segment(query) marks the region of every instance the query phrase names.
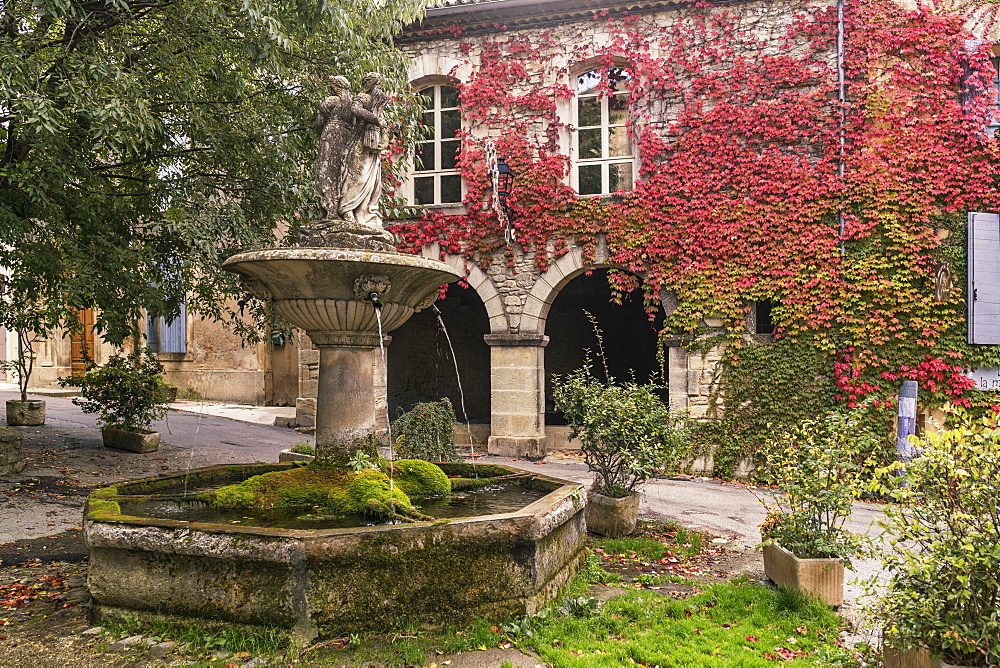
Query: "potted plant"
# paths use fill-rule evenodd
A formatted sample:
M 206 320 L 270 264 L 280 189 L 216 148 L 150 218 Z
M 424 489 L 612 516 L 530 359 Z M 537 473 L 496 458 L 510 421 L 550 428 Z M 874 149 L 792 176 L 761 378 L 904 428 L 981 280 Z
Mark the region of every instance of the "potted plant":
M 79 378 L 63 379 L 62 384 L 79 385 L 83 396 L 72 400 L 87 413 L 99 413 L 98 423 L 102 430 L 102 436 L 105 447 L 142 453 L 155 451 L 159 447 L 160 433 L 151 430 L 152 423 L 166 415 L 168 395 L 165 382 L 159 374 L 164 370 L 149 349 L 141 349 L 128 355 L 114 355 L 102 366 L 92 368 Z
M 38 339 L 38 335 L 22 327 L 15 327 L 17 342 L 17 357 L 12 360 L 4 361 L 0 365 L 6 372 L 13 372 L 16 376 L 21 399 L 6 400 L 6 421 L 9 426 L 39 426 L 45 424 L 45 400 L 29 400 L 27 396 L 27 389 L 34 366 L 36 356 L 34 346 Z
M 890 470 L 887 488 L 895 504 L 887 505 L 882 525 L 893 538 L 881 559 L 890 581 L 869 586 L 880 594 L 869 611 L 883 630 L 883 649 L 886 668 L 920 665 L 961 666 L 994 666 L 1000 664 L 1000 499 L 995 488 L 1000 475 L 1000 431 L 995 417 L 977 419 L 960 409 L 952 409 L 950 429 L 926 435 L 917 442 L 922 455 L 898 470 Z
M 612 537 L 627 535 L 635 531 L 640 500 L 638 489 L 659 470 L 673 470 L 679 467 L 688 443 L 688 421 L 686 415 L 669 412 L 655 391 L 660 387 L 652 383 L 618 382 L 611 378 L 603 381 L 593 376 L 589 360 L 579 369 L 565 376 L 553 378 L 554 407 L 563 412 L 571 430 L 570 436 L 580 440 L 587 465 L 594 474 L 594 482 L 589 492 L 586 518 L 588 530 Z
M 795 588 L 817 597 L 829 605 L 838 606 L 843 602 L 844 569 L 851 564 L 851 557 L 865 553 L 868 540 L 847 530 L 844 525 L 851 515 L 853 501 L 861 496 L 869 476 L 861 465 L 879 446 L 879 438 L 861 425 L 862 409 L 848 411 L 835 410 L 818 419 L 805 420 L 793 428 L 779 433 L 767 441 L 764 447 L 764 479 L 778 487 L 771 501 L 759 495 L 768 511 L 761 528 L 765 575 L 777 584 Z

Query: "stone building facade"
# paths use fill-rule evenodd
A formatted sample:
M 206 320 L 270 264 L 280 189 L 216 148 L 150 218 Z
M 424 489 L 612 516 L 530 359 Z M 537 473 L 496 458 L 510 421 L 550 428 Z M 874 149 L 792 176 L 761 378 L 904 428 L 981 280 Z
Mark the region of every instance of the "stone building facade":
M 483 303 L 489 328 L 481 334 L 490 348 L 489 452 L 498 455 L 535 458 L 544 456 L 549 448 L 566 446 L 566 428 L 546 423 L 546 352 L 552 345 L 559 324 L 548 321 L 554 302 L 573 280 L 612 265 L 602 238 L 591 256 L 580 242 L 558 252 L 547 248 L 550 261 L 544 271 L 537 268 L 533 249 L 515 245 L 485 262 L 485 270 L 460 255 L 442 253 L 437 244 L 423 247 L 425 257 L 442 259 L 462 274 Z M 547 44 L 546 66 L 533 67 L 530 54 L 521 62 L 533 84 L 559 86 L 573 91 L 576 80 L 590 70 L 608 65 L 607 46 L 615 40 L 612 28 L 595 18 L 602 12 L 644 13 L 646 20 L 673 20 L 681 5 L 672 2 L 614 3 L 585 1 L 541 0 L 535 2 L 450 0 L 428 11 L 426 18 L 400 35 L 398 45 L 413 57 L 410 78 L 414 90 L 430 96 L 434 124 L 452 111 L 441 88 L 465 81 L 478 63 L 479 44 L 500 34 L 523 35 L 528 43 Z M 705 418 L 715 408 L 711 402 L 720 350 L 691 354 L 679 340 L 666 340 L 664 360 L 670 408 L 689 411 L 693 418 Z M 417 171 L 405 192 L 416 203 L 446 214 L 459 215 L 464 211 L 460 202 L 447 203 L 443 179 L 451 176 L 439 161 L 431 170 Z M 554 139 L 570 161 L 584 163 L 573 135 L 582 120 L 575 115 L 574 98 L 556 100 L 562 125 Z M 724 2 L 756 17 L 754 29 L 765 33 L 791 15 L 774 8 L 782 3 Z M 647 108 L 629 110 L 636 115 L 652 118 L 663 126 L 677 111 L 661 100 L 647 102 Z M 464 141 L 482 142 L 503 132 L 505 128 L 468 127 L 463 121 Z M 582 171 L 570 168 L 569 184 L 583 194 L 588 188 Z M 677 304 L 671 293 L 660 294 L 662 314 L 670 314 Z M 623 52 L 612 59 L 612 64 L 627 66 L 629 54 Z M 433 192 L 418 185 L 421 178 L 435 178 Z M 638 175 L 637 152 L 627 168 Z M 540 121 L 528 131 L 547 132 Z M 555 43 L 574 45 L 562 51 L 551 46 Z M 603 192 L 607 196 L 609 178 L 606 171 Z

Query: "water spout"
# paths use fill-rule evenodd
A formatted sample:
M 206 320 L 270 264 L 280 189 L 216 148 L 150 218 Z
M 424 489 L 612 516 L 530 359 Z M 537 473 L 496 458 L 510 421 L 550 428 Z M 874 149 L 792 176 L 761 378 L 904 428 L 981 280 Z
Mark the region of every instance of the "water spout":
M 375 307 L 375 311 L 378 324 L 378 338 L 381 355 L 384 387 L 388 388 L 387 370 L 388 371 L 386 354 L 381 316 L 381 311 L 382 303 L 377 294 L 373 292 L 370 296 Z M 393 440 L 392 435 L 389 408 L 387 399 L 385 403 L 386 423 L 386 433 L 388 444 L 388 472 L 390 483 L 390 496 L 394 488 L 393 468 L 394 456 Z
M 442 317 L 442 313 L 435 303 L 431 307 L 436 317 L 440 328 L 444 335 L 449 348 L 455 371 L 459 394 L 459 403 L 466 426 L 469 439 L 470 449 L 470 457 L 475 457 L 474 440 L 469 419 L 465 405 L 463 388 L 457 360 L 448 331 Z M 472 465 L 476 466 L 474 460 Z

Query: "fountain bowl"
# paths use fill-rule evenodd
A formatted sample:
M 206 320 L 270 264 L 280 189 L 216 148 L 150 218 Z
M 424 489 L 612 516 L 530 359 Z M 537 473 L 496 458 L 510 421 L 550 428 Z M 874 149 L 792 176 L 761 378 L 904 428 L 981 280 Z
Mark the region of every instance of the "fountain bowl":
M 415 311 L 428 306 L 433 302 L 441 285 L 458 280 L 459 275 L 444 263 L 409 254 L 330 248 L 276 248 L 241 253 L 226 259 L 222 268 L 242 275 L 247 286 L 256 296 L 272 301 L 277 312 L 287 321 L 313 335 L 322 332 L 373 332 L 378 330 L 375 312 L 369 297 L 374 292 L 384 304 L 381 308 L 382 330 L 388 332 L 402 325 Z
M 230 484 L 258 474 L 298 466 L 291 463 L 217 466 L 121 483 L 92 492 L 85 507 L 85 534 L 90 552 L 88 583 L 91 593 L 93 622 L 126 618 L 176 621 L 195 626 L 242 625 L 251 630 L 276 629 L 297 645 L 358 632 L 384 631 L 415 622 L 432 628 L 479 619 L 500 620 L 511 615 L 533 614 L 555 596 L 580 567 L 585 536 L 584 499 L 580 484 L 531 473 L 529 481 L 549 493 L 515 512 L 417 523 L 341 529 L 294 530 L 123 516 L 120 503 L 159 495 L 157 491 L 188 484 Z M 519 472 L 515 468 L 479 465 L 480 475 L 502 475 Z M 470 475 L 471 464 L 441 464 L 448 475 Z

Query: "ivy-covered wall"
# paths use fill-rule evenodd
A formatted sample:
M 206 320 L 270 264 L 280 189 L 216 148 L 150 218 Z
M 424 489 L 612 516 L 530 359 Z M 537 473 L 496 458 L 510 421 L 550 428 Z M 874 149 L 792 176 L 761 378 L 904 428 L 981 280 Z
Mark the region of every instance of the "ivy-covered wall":
M 610 4 L 606 9 L 539 15 L 535 24 L 514 10 L 505 24 L 502 3 L 492 3 L 488 16 L 471 4 L 462 14 L 429 19 L 402 36 L 399 44 L 414 55 L 414 82 L 451 80 L 460 88 L 462 151 L 459 164 L 466 192 L 461 207 L 435 208 L 393 227 L 413 253 L 434 243 L 443 255 L 460 255 L 484 269 L 501 257 L 512 265 L 520 250 L 507 246 L 493 206 L 484 157 L 488 137 L 518 175 L 511 201 L 518 244 L 533 254 L 535 270 L 544 274 L 552 260 L 580 244 L 590 259 L 599 241 L 606 244 L 608 262 L 624 270 L 610 279 L 617 290 L 643 289 L 650 311 L 665 310 L 664 332 L 692 348 L 724 350 L 719 377 L 729 423 L 724 438 L 735 440 L 739 452 L 753 451 L 746 439 L 773 423 L 840 403 L 874 402 L 888 428 L 898 382 L 909 377 L 921 382 L 921 406 L 932 407 L 948 402 L 988 407 L 995 399 L 973 389 L 963 369 L 1000 364 L 998 347 L 966 344 L 965 223 L 968 211 L 998 211 L 998 145 L 985 131 L 995 98 L 990 44 L 980 38 L 995 31 L 996 4 L 974 2 L 906 7 L 887 0 L 847 0 L 844 12 L 844 105 L 839 103 L 837 3 L 793 0 L 785 2 L 680 2 L 652 11 Z M 580 198 L 571 186 L 574 155 L 573 109 L 577 74 L 611 65 L 628 67 L 629 131 L 638 155 L 639 176 L 633 189 L 604 198 Z M 774 301 L 775 342 L 760 345 L 745 334 L 748 309 L 757 301 Z M 949 292 L 934 291 L 943 265 L 956 278 Z

